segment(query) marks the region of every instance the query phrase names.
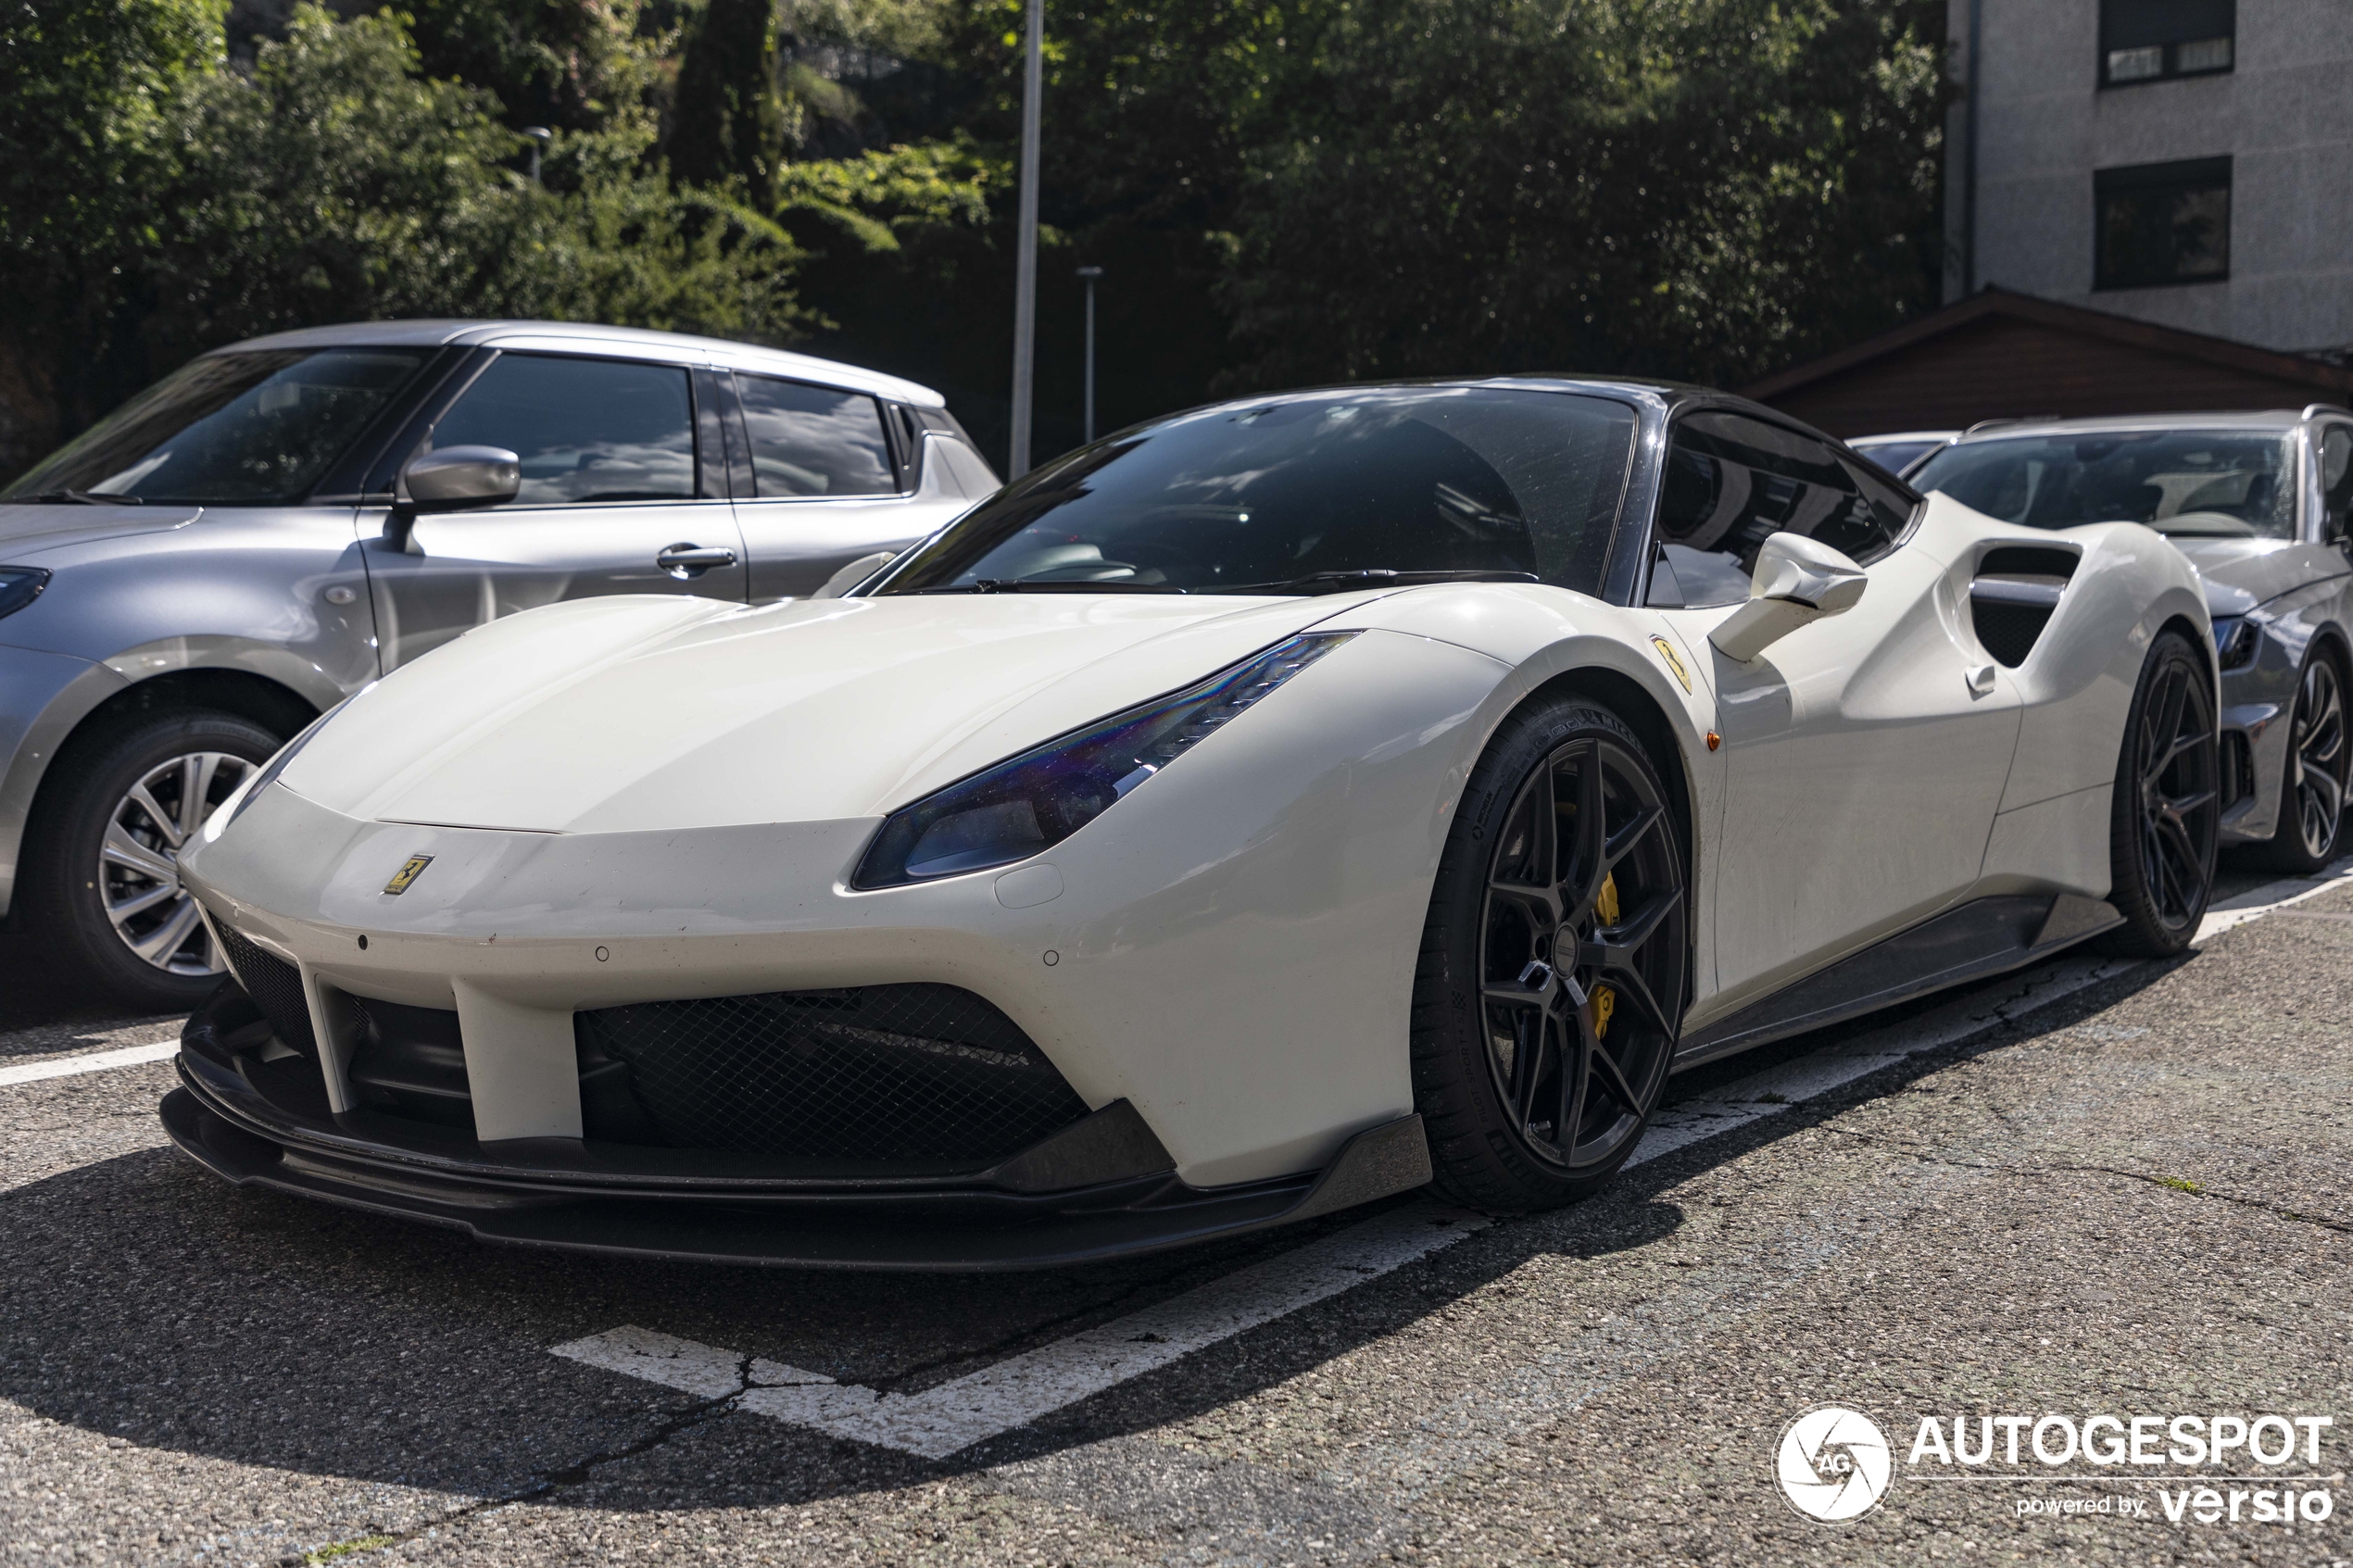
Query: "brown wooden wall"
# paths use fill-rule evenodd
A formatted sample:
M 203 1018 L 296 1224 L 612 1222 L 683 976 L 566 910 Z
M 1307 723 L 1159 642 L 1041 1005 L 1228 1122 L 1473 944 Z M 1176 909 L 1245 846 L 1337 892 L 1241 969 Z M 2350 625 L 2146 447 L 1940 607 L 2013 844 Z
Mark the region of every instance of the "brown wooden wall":
M 1970 323 L 1764 400 L 1841 438 L 1918 429 L 1963 428 L 1985 419 L 2039 416 L 2068 417 L 2196 410 L 2300 408 L 2314 402 L 2345 403 L 2345 394 L 2070 332 L 2045 324 L 1995 316 Z

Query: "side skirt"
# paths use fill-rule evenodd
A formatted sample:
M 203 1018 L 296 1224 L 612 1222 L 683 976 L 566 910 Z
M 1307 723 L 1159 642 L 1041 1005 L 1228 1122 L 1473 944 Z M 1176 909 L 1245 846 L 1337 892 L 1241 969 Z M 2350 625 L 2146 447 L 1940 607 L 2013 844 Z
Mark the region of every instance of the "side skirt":
M 2120 923 L 2123 917 L 2108 902 L 2073 895 L 1987 897 L 1968 902 L 1817 972 L 1681 1039 L 1672 1067 L 1680 1072 L 1801 1033 L 1829 1025 L 1959 984 L 2027 966 Z

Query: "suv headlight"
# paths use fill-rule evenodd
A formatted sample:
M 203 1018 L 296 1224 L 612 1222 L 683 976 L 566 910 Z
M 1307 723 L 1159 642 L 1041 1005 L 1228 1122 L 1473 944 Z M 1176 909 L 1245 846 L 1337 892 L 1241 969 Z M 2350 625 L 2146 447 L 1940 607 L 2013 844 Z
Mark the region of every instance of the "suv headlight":
M 0 618 L 4 618 L 29 606 L 44 591 L 53 574 L 46 569 L 25 567 L 0 567 Z
M 2222 671 L 2237 671 L 2253 663 L 2259 649 L 2261 629 L 2251 617 L 2242 615 L 2219 619 L 2212 623 L 2220 667 Z
M 1070 836 L 1185 752 L 1349 637 L 1353 632 L 1299 635 L 1189 688 L 1110 717 L 973 775 L 887 817 L 850 883 L 860 891 L 890 887 L 992 868 L 1030 857 Z

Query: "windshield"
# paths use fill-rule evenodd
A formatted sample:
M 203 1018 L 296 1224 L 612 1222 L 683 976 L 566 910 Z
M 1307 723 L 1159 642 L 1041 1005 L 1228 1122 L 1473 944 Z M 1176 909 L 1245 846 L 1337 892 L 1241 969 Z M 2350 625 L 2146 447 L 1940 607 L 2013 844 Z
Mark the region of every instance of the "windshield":
M 1973 509 L 2006 521 L 2051 530 L 2111 520 L 2142 522 L 2171 536 L 2294 537 L 2290 442 L 2283 433 L 2173 430 L 2158 432 L 2070 434 L 1984 440 L 1951 446 L 1930 459 L 1910 480 L 1919 491 L 1941 490 Z
M 1314 592 L 1364 573 L 1525 577 L 1592 593 L 1598 587 L 1633 442 L 1633 409 L 1607 399 L 1523 389 L 1411 387 L 1324 391 L 1202 409 L 1124 433 L 1077 451 L 1010 485 L 920 550 L 879 593 L 979 591 Z
M 60 493 L 215 505 L 258 505 L 300 500 L 371 420 L 413 376 L 431 352 L 419 347 L 244 352 L 201 357 L 143 393 L 7 487 L 6 497 L 22 499 Z

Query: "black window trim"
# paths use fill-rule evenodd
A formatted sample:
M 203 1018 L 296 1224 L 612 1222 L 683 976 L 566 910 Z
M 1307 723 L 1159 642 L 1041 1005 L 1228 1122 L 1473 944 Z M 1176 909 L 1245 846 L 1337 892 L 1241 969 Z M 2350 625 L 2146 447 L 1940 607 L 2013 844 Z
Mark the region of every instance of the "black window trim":
M 726 493 L 704 494 L 703 433 L 697 370 L 707 368 L 688 361 L 583 351 L 477 346 L 460 351 L 472 358 L 446 373 L 431 396 L 419 406 L 393 440 L 384 444 L 365 470 L 371 476 L 358 503 L 364 508 L 390 506 L 396 498 L 398 470 L 422 450 L 441 421 L 496 360 L 508 354 L 652 366 L 677 370 L 687 376 L 689 395 L 689 430 L 696 445 L 697 493 L 694 496 L 648 500 L 556 502 L 515 508 L 526 510 L 585 510 L 630 507 L 698 505 L 732 499 Z M 484 515 L 495 515 L 517 505 L 482 508 Z
M 1911 542 L 1919 531 L 1925 511 L 1926 498 L 1902 478 L 1889 474 L 1842 441 L 1757 405 L 1730 399 L 1697 397 L 1676 402 L 1666 410 L 1658 424 L 1658 440 L 1651 454 L 1654 468 L 1641 534 L 1641 549 L 1630 558 L 1639 564 L 1632 575 L 1630 608 L 1683 608 L 1649 606 L 1650 565 L 1659 548 L 1657 513 L 1663 502 L 1664 486 L 1656 480 L 1670 452 L 1676 427 L 1692 415 L 1714 412 L 1737 414 L 1801 438 L 1820 442 L 1843 459 L 1864 465 L 1881 476 L 1911 504 L 1904 527 L 1891 540 L 1886 550 L 1870 562 L 1857 563 L 1867 567 L 1890 558 Z
M 2234 157 L 2230 153 L 2207 157 L 2095 169 L 2093 173 L 2093 273 L 2090 290 L 2095 293 L 2120 293 L 2150 288 L 2196 287 L 2231 282 L 2232 231 L 2235 218 Z M 2184 189 L 2212 189 L 2217 172 L 2224 196 L 2223 266 L 2220 272 L 2189 278 L 2173 277 L 2104 283 L 2108 242 L 2104 207 L 2111 191 L 2174 187 Z
M 721 367 L 735 414 L 734 435 L 743 443 L 744 461 L 737 470 L 731 452 L 730 471 L 744 486 L 735 498 L 772 504 L 810 504 L 840 505 L 903 500 L 912 497 L 920 483 L 921 455 L 903 451 L 899 412 L 907 406 L 864 388 L 786 374 L 753 367 Z M 897 490 L 887 492 L 827 495 L 759 496 L 749 456 L 750 446 L 741 395 L 734 383 L 745 376 L 759 377 L 851 395 L 865 396 L 876 406 Z

